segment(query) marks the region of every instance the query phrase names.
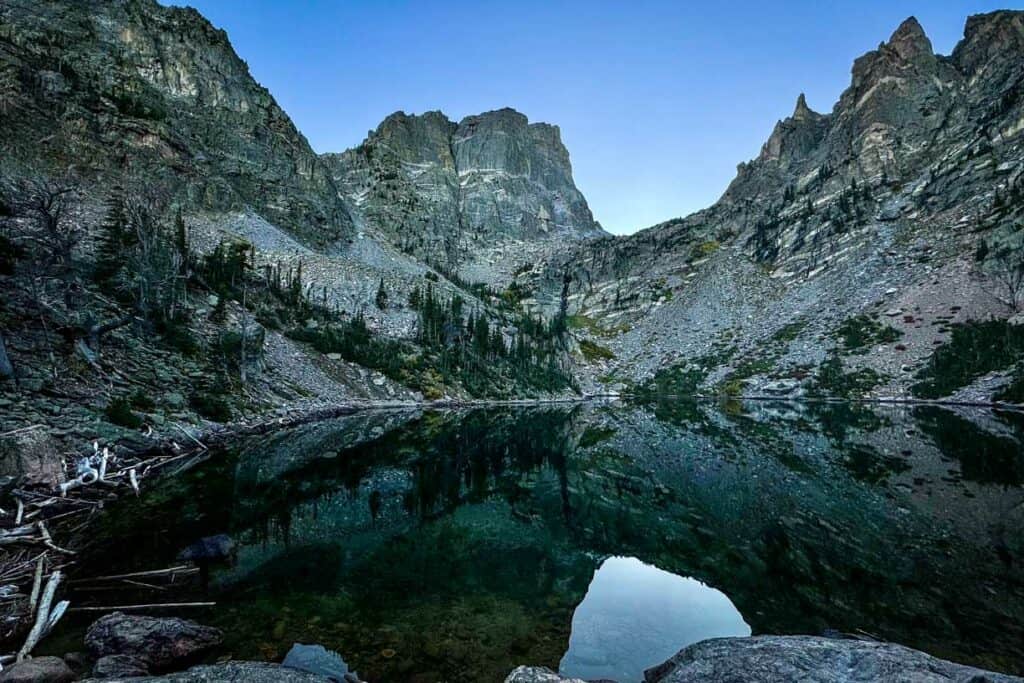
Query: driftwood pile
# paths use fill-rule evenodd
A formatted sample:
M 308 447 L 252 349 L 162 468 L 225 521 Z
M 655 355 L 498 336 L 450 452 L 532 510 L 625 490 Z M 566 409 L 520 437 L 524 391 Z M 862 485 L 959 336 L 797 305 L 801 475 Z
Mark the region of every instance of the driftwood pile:
M 102 590 L 114 585 L 159 588 L 198 571 L 187 565 L 130 574 L 63 581 L 87 535 L 83 531 L 97 512 L 122 494 L 139 495 L 143 482 L 158 475 L 187 469 L 207 456 L 207 447 L 182 429 L 191 442 L 186 449 L 173 442 L 170 448 L 144 453 L 118 453 L 94 442 L 88 455 L 72 454 L 64 459 L 65 481 L 55 488 L 16 485 L 5 493 L 0 503 L 0 643 L 8 643 L 13 650 L 27 627 L 27 633 L 16 651 L 0 655 L 0 666 L 25 659 L 67 611 L 103 611 L 149 607 L 191 606 L 180 603 L 109 607 L 72 607 L 69 600 L 56 600 L 61 587 L 79 590 Z

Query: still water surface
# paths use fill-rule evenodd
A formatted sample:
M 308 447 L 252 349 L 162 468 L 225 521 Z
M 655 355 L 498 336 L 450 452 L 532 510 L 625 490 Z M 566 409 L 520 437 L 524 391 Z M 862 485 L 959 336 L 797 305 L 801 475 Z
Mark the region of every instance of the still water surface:
M 179 550 L 200 537 L 226 532 L 237 544 L 234 560 L 214 567 L 206 595 L 218 607 L 190 615 L 227 631 L 220 655 L 280 661 L 294 642 L 317 643 L 338 651 L 363 677 L 376 682 L 499 681 L 518 663 L 543 665 L 579 676 L 630 682 L 689 642 L 724 635 L 811 633 L 832 629 L 893 640 L 954 660 L 1017 673 L 1024 672 L 1024 419 L 1019 414 L 827 404 L 703 404 L 668 402 L 651 405 L 583 405 L 455 411 L 370 412 L 240 442 L 146 496 L 108 510 L 86 570 L 96 575 L 171 566 Z M 203 598 L 201 587 L 162 594 L 73 595 L 78 605 Z M 81 623 L 63 625 L 65 642 L 80 637 Z

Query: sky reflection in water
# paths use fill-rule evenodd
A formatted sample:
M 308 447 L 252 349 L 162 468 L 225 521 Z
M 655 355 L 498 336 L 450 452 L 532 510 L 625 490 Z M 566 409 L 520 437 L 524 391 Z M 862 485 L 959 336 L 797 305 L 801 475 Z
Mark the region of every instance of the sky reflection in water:
M 574 612 L 569 647 L 560 664 L 561 674 L 586 679 L 611 679 L 624 683 L 643 681 L 643 671 L 666 660 L 684 646 L 709 638 L 731 636 L 750 636 L 751 630 L 731 601 L 721 592 L 694 579 L 675 575 L 631 557 L 611 557 L 604 561 L 595 573 L 584 599 Z

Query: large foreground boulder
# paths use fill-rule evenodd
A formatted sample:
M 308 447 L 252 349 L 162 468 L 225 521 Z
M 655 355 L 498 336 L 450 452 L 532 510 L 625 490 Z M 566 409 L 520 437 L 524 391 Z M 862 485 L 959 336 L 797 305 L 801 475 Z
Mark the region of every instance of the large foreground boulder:
M 137 683 L 148 682 L 181 683 L 332 683 L 332 679 L 272 664 L 252 662 L 229 662 L 224 664 L 197 666 L 186 671 L 160 676 L 103 679 L 101 683 Z M 99 683 L 98 679 L 91 679 L 83 683 Z
M 126 655 L 146 664 L 150 673 L 172 670 L 195 662 L 221 642 L 222 634 L 220 630 L 185 619 L 127 615 L 119 612 L 115 612 L 100 619 L 91 625 L 86 634 L 85 642 L 91 653 L 98 658 L 114 655 Z
M 6 667 L 0 674 L 0 683 L 69 683 L 75 679 L 74 673 L 61 658 L 50 656 L 44 656 L 30 659 Z
M 587 683 L 579 679 L 570 679 L 561 677 L 556 673 L 545 667 L 533 667 L 521 666 L 513 670 L 510 675 L 506 678 L 505 683 Z
M 946 661 L 906 647 L 883 642 L 804 636 L 761 636 L 745 638 L 723 638 L 706 640 L 685 648 L 666 662 L 645 672 L 646 683 L 737 683 L 751 681 L 766 683 L 787 683 L 798 680 L 804 683 L 874 683 L 880 681 L 895 683 L 1007 683 L 1024 680 Z
M 882 642 L 803 636 L 757 636 L 706 640 L 687 647 L 665 662 L 645 671 L 645 683 L 790 683 L 797 680 L 803 683 L 999 683 L 1023 682 L 1022 678 L 995 673 L 942 660 L 906 647 Z M 505 683 L 583 683 L 575 679 L 565 679 L 545 668 L 518 667 L 507 677 Z

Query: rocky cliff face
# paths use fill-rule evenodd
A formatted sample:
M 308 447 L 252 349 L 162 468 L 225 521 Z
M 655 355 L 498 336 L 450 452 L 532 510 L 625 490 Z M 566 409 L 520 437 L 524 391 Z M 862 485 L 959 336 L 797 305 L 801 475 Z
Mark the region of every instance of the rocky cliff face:
M 326 168 L 270 94 L 252 78 L 245 63 L 233 51 L 224 32 L 216 29 L 195 10 L 160 6 L 153 0 L 93 0 L 34 3 L 4 0 L 0 4 L 0 143 L 8 155 L 29 164 L 61 169 L 73 166 L 84 179 L 93 180 L 129 173 L 154 178 L 169 175 L 169 181 L 186 192 L 190 208 L 220 211 L 250 209 L 314 242 L 327 243 L 351 234 L 351 221 Z
M 398 112 L 388 117 L 359 147 L 340 154 L 324 155 L 341 190 L 362 228 L 379 233 L 411 255 L 453 269 L 465 263 L 475 251 L 514 241 L 574 241 L 604 234 L 573 181 L 570 160 L 557 127 L 541 123 L 530 124 L 525 116 L 508 108 L 465 118 L 456 124 L 437 111 L 417 116 Z
M 917 20 L 907 19 L 886 41 L 854 62 L 850 85 L 829 113 L 814 112 L 801 94 L 791 116 L 777 123 L 757 158 L 743 164 L 719 201 L 707 209 L 619 239 L 603 233 L 573 181 L 571 165 L 558 129 L 506 108 L 453 122 L 439 112 L 391 115 L 356 149 L 318 157 L 219 32 L 193 10 L 163 7 L 150 0 L 23 2 L 0 0 L 0 142 L 7 153 L 0 170 L 18 174 L 35 165 L 45 174 L 70 168 L 103 198 L 108 182 L 124 177 L 171 184 L 183 199 L 195 249 L 209 251 L 223 238 L 242 237 L 257 246 L 259 265 L 299 266 L 323 302 L 347 311 L 368 310 L 370 326 L 390 336 L 409 336 L 416 316 L 404 303 L 429 280 L 447 291 L 482 297 L 474 305 L 520 304 L 553 316 L 567 294 L 579 370 L 590 391 L 641 385 L 668 369 L 699 374 L 699 387 L 733 393 L 804 392 L 827 362 L 842 386 L 863 378 L 858 395 L 904 396 L 941 349 L 952 343 L 957 325 L 1016 313 L 995 290 L 1000 275 L 1024 250 L 1024 12 L 1001 11 L 969 18 L 962 41 L 949 56 L 937 55 Z M 957 398 L 984 398 L 1012 382 L 1024 388 L 1024 358 L 1014 358 L 959 385 Z M 871 354 L 848 354 L 850 325 L 877 332 L 861 345 Z M 390 296 L 391 306 L 374 304 L 379 287 Z
M 554 310 L 566 271 L 573 275 L 572 305 L 583 328 L 617 357 L 593 368 L 606 381 L 644 382 L 661 369 L 705 360 L 706 388 L 736 379 L 755 394 L 777 381 L 809 374 L 837 348 L 837 329 L 861 314 L 894 328 L 904 341 L 872 349 L 879 360 L 843 359 L 845 370 L 878 372 L 874 395 L 901 395 L 937 348 L 950 340 L 948 325 L 1013 313 L 992 295 L 992 272 L 1020 253 L 1024 204 L 1024 13 L 1004 11 L 969 18 L 963 39 L 950 56 L 936 55 L 916 19 L 908 19 L 880 46 L 855 61 L 850 85 L 828 115 L 812 111 L 801 94 L 791 117 L 777 123 L 757 159 L 744 163 L 720 200 L 708 209 L 623 238 L 594 241 L 550 263 L 543 274 L 527 273 L 522 284 L 533 291 L 538 308 Z M 779 334 L 778 351 L 766 351 Z

